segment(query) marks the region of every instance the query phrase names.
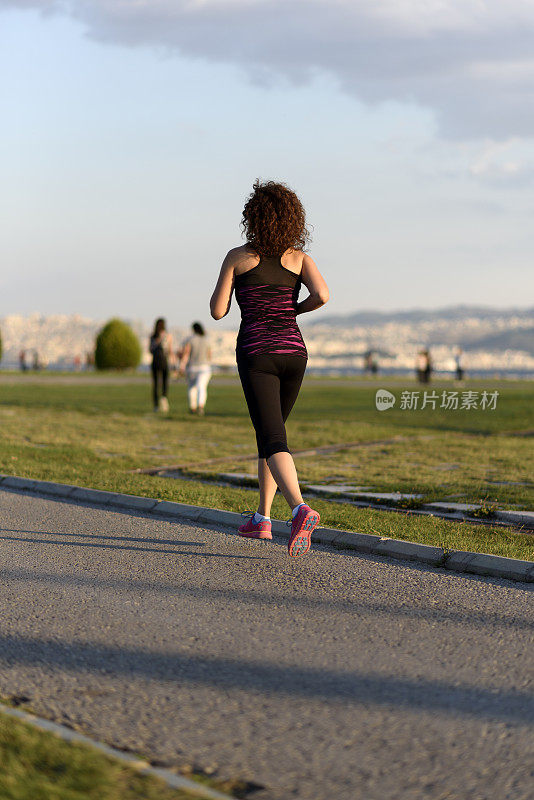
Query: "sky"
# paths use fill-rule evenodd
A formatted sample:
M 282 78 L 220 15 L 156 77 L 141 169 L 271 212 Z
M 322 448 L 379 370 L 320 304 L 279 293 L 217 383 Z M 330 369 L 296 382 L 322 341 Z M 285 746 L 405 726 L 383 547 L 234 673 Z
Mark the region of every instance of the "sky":
M 98 320 L 114 316 L 150 322 L 159 315 L 179 326 L 195 319 L 210 323 L 209 301 L 225 252 L 243 242 L 239 226 L 242 208 L 256 178 L 283 180 L 301 196 L 313 231 L 310 252 L 330 287 L 331 299 L 316 317 L 365 309 L 436 308 L 459 303 L 527 307 L 534 296 L 534 114 L 534 0 L 362 0 L 0 0 L 1 139 L 0 316 L 17 313 L 78 313 Z M 234 326 L 239 318 L 235 305 L 221 326 Z

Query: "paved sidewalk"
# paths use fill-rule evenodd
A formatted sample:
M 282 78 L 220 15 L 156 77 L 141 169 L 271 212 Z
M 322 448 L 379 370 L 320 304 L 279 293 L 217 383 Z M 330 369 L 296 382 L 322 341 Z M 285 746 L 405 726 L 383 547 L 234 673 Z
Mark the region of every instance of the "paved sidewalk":
M 225 776 L 240 777 L 265 787 L 250 795 L 256 800 L 359 800 L 531 800 L 534 777 L 534 612 L 532 587 L 488 578 L 464 576 L 406 563 L 336 552 L 315 545 L 310 555 L 290 561 L 285 542 L 248 542 L 221 530 L 0 491 L 0 695 L 26 696 L 37 713 L 68 723 L 103 741 L 140 752 L 167 766 L 199 765 Z

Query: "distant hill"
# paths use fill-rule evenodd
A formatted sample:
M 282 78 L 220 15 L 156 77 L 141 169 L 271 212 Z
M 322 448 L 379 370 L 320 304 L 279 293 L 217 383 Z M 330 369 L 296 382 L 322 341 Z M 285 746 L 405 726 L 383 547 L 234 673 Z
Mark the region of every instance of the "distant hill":
M 498 351 L 513 350 L 524 351 L 534 356 L 534 327 L 530 327 L 501 332 L 476 339 L 464 344 L 465 350 L 477 350 Z
M 469 305 L 456 305 L 435 309 L 426 309 L 418 308 L 394 311 L 380 311 L 376 310 L 362 311 L 341 315 L 322 316 L 318 319 L 308 322 L 306 326 L 325 325 L 343 328 L 359 326 L 374 326 L 392 322 L 412 324 L 442 321 L 456 322 L 474 318 L 485 322 L 506 317 L 534 318 L 534 307 L 526 308 L 509 307 L 503 308 Z
M 415 346 L 441 347 L 446 346 L 453 348 L 459 346 L 468 351 L 482 351 L 500 353 L 507 351 L 521 351 L 534 357 L 534 308 L 502 308 L 468 305 L 458 305 L 429 310 L 418 308 L 388 312 L 371 310 L 342 315 L 329 315 L 306 323 L 311 335 L 333 328 L 336 332 L 322 335 L 361 340 L 363 352 L 370 346 L 375 349 L 382 347 L 392 353 L 411 344 Z

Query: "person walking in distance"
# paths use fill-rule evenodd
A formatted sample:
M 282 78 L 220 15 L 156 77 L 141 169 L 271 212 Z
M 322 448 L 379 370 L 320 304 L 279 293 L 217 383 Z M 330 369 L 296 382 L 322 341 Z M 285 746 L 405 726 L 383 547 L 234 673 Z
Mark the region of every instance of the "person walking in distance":
M 211 348 L 203 327 L 198 321 L 192 324 L 193 334 L 184 343 L 181 353 L 180 372 L 186 375 L 188 383 L 188 399 L 190 412 L 203 416 L 207 397 L 207 389 L 211 376 Z
M 455 362 L 455 377 L 458 382 L 462 382 L 464 378 L 464 371 L 462 361 L 463 354 L 462 349 L 458 347 L 455 352 L 454 358 Z
M 433 365 L 431 355 L 429 350 L 425 348 L 424 352 L 426 360 L 426 364 L 424 372 L 424 382 L 429 384 L 433 369 Z
M 153 334 L 150 339 L 149 348 L 152 358 L 152 363 L 151 367 L 153 384 L 153 393 L 154 411 L 169 412 L 169 406 L 167 395 L 168 384 L 169 362 L 173 358 L 172 342 L 172 338 L 166 329 L 166 324 L 164 318 L 160 318 L 156 320 Z
M 304 251 L 309 236 L 306 226 L 305 211 L 297 195 L 283 183 L 256 181 L 244 208 L 241 225 L 247 240 L 246 244 L 230 250 L 224 259 L 210 305 L 212 317 L 218 321 L 229 312 L 233 290 L 241 312 L 241 322 L 236 345 L 237 366 L 251 420 L 255 430 L 258 452 L 259 507 L 239 529 L 240 535 L 252 538 L 272 539 L 270 511 L 277 485 L 292 511 L 291 533 L 288 545 L 289 555 L 293 557 L 309 552 L 312 532 L 320 521 L 319 514 L 303 502 L 294 461 L 288 448 L 285 423 L 299 393 L 307 363 L 307 351 L 295 315 L 321 308 L 329 299 L 328 288 L 315 263 Z M 299 303 L 299 293 L 302 283 L 309 290 L 309 296 Z

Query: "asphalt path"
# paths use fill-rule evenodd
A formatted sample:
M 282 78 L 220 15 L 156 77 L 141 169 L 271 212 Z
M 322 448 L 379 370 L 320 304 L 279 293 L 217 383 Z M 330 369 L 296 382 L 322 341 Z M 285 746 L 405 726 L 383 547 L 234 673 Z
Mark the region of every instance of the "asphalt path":
M 249 795 L 256 800 L 413 800 L 530 800 L 534 795 L 534 594 L 527 586 L 315 547 L 307 556 L 289 560 L 285 541 L 261 542 L 243 540 L 229 531 L 56 501 L 0 490 L 0 695 L 25 699 L 36 712 L 118 747 L 137 751 L 170 768 L 195 766 L 223 777 L 238 777 L 262 787 Z

